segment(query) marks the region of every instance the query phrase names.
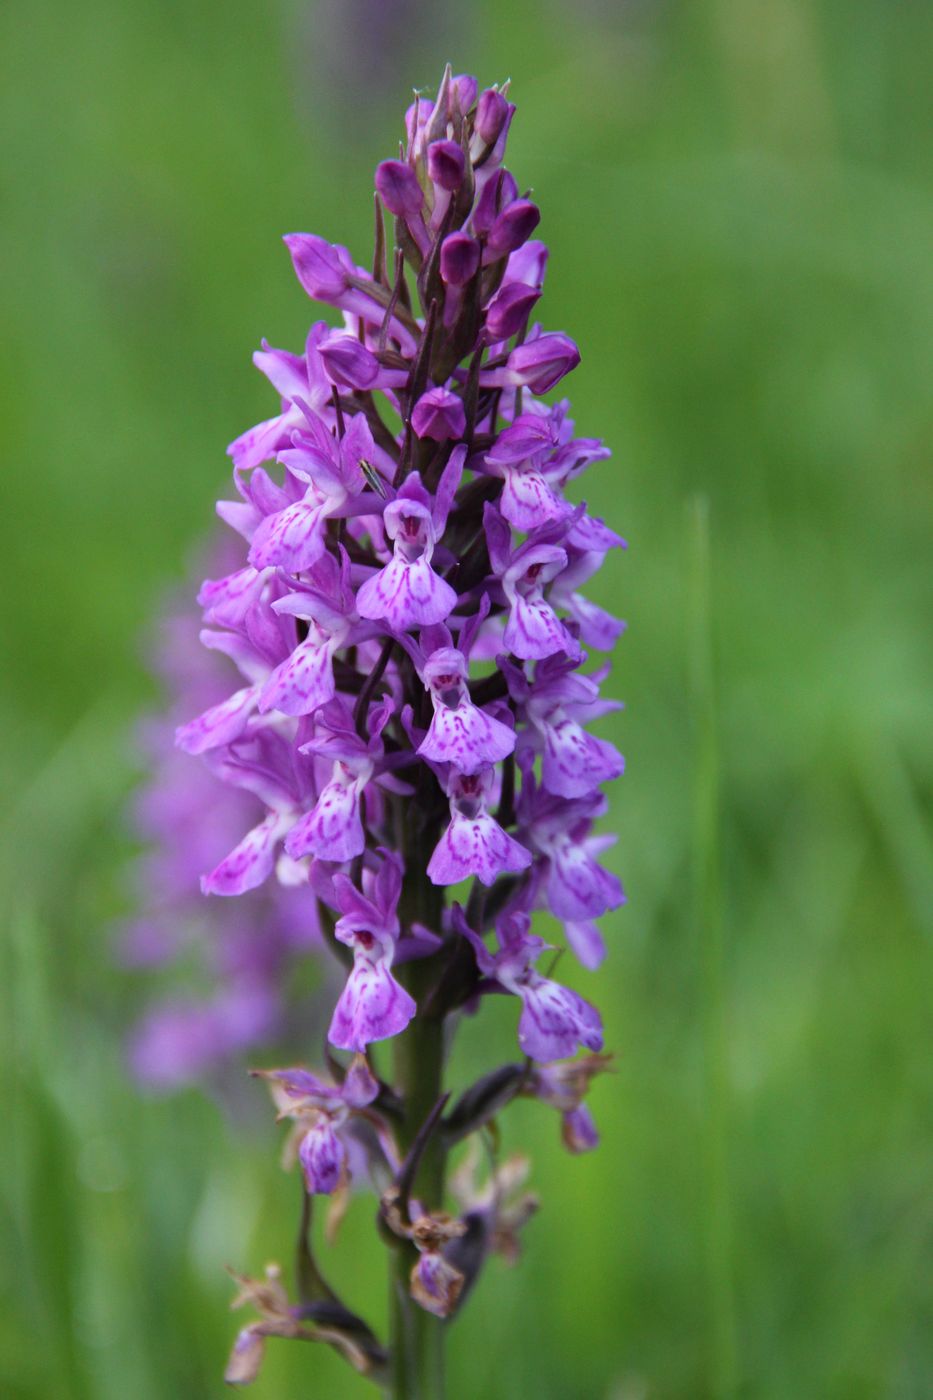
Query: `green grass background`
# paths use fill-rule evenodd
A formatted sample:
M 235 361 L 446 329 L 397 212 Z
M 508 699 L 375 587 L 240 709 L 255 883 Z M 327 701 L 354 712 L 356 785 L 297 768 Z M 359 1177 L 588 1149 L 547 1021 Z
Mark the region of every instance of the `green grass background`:
M 260 337 L 297 347 L 311 315 L 278 238 L 307 228 L 367 251 L 372 165 L 393 149 L 409 87 L 436 81 L 446 57 L 489 82 L 512 75 L 518 108 L 509 163 L 540 200 L 553 257 L 542 318 L 578 337 L 584 359 L 570 386 L 581 431 L 605 436 L 616 452 L 586 483 L 591 503 L 630 538 L 628 557 L 607 567 L 596 596 L 630 619 L 612 686 L 628 707 L 612 728 L 629 760 L 612 809 L 630 904 L 609 921 L 610 960 L 575 983 L 602 1005 L 619 1069 L 592 1092 L 605 1144 L 581 1160 L 562 1154 L 552 1114 L 524 1103 L 505 1127 L 506 1146 L 530 1151 L 542 1204 L 517 1271 L 493 1266 L 450 1337 L 453 1396 L 686 1400 L 737 1395 L 763 1400 L 919 1400 L 933 1394 L 933 996 L 931 440 L 931 6 L 906 0 L 591 0 L 422 5 L 356 81 L 337 6 L 249 0 L 6 0 L 0 9 L 2 505 L 3 1027 L 4 1151 L 0 1392 L 11 1400 L 183 1400 L 222 1395 L 220 1375 L 233 1330 L 224 1262 L 252 1271 L 289 1256 L 298 1184 L 280 1173 L 264 1104 L 237 1126 L 207 1098 L 142 1099 L 125 1078 L 119 1045 L 135 993 L 112 963 L 108 924 L 126 909 L 121 881 L 130 846 L 119 810 L 134 774 L 126 738 L 138 707 L 153 698 L 144 658 L 145 626 L 165 586 L 182 579 L 226 478 L 225 443 L 269 410 L 270 397 L 248 360 Z M 370 1391 L 325 1350 L 280 1343 L 254 1393 L 279 1400 L 351 1400 Z M 364 1201 L 324 1262 L 355 1305 L 383 1320 L 381 1266 Z M 462 1077 L 511 1043 L 513 1012 L 504 1001 L 463 1035 Z

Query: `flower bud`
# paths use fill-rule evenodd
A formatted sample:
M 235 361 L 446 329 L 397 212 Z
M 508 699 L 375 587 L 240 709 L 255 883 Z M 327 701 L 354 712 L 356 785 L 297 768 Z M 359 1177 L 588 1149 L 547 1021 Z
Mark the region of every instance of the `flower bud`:
M 433 183 L 443 189 L 450 192 L 457 190 L 462 183 L 465 172 L 465 159 L 463 151 L 457 142 L 450 140 L 434 141 L 428 148 L 427 165 L 429 175 Z
M 376 1099 L 379 1093 L 379 1085 L 370 1068 L 365 1055 L 358 1053 L 353 1056 L 343 1084 L 343 1096 L 346 1103 L 353 1108 L 366 1107 Z
M 348 285 L 348 275 L 336 248 L 325 240 L 315 235 L 301 234 L 289 234 L 283 239 L 290 252 L 296 273 L 303 288 L 310 297 L 325 302 L 334 300 L 344 293 Z
M 462 115 L 467 114 L 476 100 L 478 89 L 478 82 L 474 76 L 465 74 L 453 76 L 450 86 L 450 107 L 452 116 L 456 107 Z
M 473 216 L 473 230 L 478 234 L 488 233 L 502 210 L 517 198 L 518 188 L 514 178 L 509 171 L 503 169 L 498 171 L 484 186 Z
M 491 342 L 505 340 L 518 333 L 526 323 L 531 310 L 541 295 L 540 289 L 516 281 L 503 286 L 490 304 L 486 316 L 487 339 Z
M 411 416 L 412 429 L 420 439 L 428 438 L 436 441 L 455 440 L 461 439 L 465 431 L 465 412 L 462 398 L 441 386 L 427 391 L 417 402 Z
M 481 253 L 478 242 L 465 233 L 457 232 L 448 235 L 442 243 L 440 253 L 440 270 L 442 279 L 448 286 L 462 286 L 471 280 L 479 266 Z
M 488 232 L 487 249 L 496 259 L 510 253 L 525 243 L 540 221 L 540 211 L 533 202 L 526 200 L 515 200 L 498 216 Z
M 385 160 L 377 166 L 375 174 L 376 189 L 389 212 L 401 218 L 412 219 L 420 215 L 423 204 L 423 192 L 414 171 L 410 166 L 399 160 Z
M 545 333 L 536 339 L 515 348 L 509 356 L 508 365 L 512 382 L 526 385 L 536 394 L 546 392 L 580 363 L 580 353 L 572 339 L 563 333 Z
M 337 335 L 321 344 L 319 352 L 328 376 L 334 383 L 346 385 L 355 389 L 366 390 L 374 385 L 380 373 L 380 365 L 375 355 L 353 335 Z
M 509 104 L 503 95 L 493 89 L 487 89 L 479 96 L 475 120 L 475 129 L 485 143 L 490 146 L 495 143 L 508 116 Z
M 345 1150 L 329 1118 L 322 1114 L 303 1137 L 298 1148 L 298 1155 L 309 1194 L 330 1194 L 337 1188 L 345 1158 Z
M 265 1337 L 251 1325 L 238 1332 L 224 1375 L 225 1382 L 229 1385 L 249 1385 L 258 1378 L 264 1357 L 265 1347 Z

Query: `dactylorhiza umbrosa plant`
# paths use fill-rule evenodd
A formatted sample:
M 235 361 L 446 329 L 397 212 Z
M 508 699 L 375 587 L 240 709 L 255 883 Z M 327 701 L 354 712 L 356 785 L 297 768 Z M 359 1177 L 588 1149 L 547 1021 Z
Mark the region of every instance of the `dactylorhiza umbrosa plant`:
M 533 1207 L 516 1162 L 493 1162 L 483 1183 L 463 1164 L 450 1182 L 457 1213 L 446 1213 L 445 1170 L 453 1146 L 485 1135 L 515 1095 L 534 1096 L 557 1111 L 571 1152 L 593 1147 L 597 1135 L 583 1096 L 605 1061 L 598 1011 L 553 977 L 553 946 L 532 930 L 536 911 L 548 910 L 585 968 L 597 968 L 604 950 L 596 921 L 624 899 L 618 879 L 597 861 L 611 839 L 592 830 L 607 805 L 600 786 L 623 771 L 620 754 L 585 725 L 618 706 L 599 695 L 606 668 L 583 670 L 589 654 L 612 650 L 623 626 L 578 591 L 623 540 L 563 493 L 566 484 L 608 453 L 598 440 L 575 437 L 567 403 L 542 400 L 580 360 L 573 340 L 529 323 L 542 288 L 548 249 L 533 237 L 540 213 L 502 163 L 513 107 L 504 92 L 446 72 L 436 100 L 418 98 L 407 111 L 402 156 L 376 168 L 375 251 L 370 269 L 317 235 L 285 237 L 302 290 L 342 314 L 342 325 L 314 322 L 301 355 L 264 346 L 253 358 L 280 396 L 279 412 L 231 444 L 235 498 L 218 503 L 219 515 L 246 540 L 241 568 L 202 586 L 206 645 L 229 656 L 243 677 L 233 694 L 178 730 L 180 747 L 201 754 L 228 787 L 260 798 L 265 815 L 201 881 L 208 895 L 239 896 L 273 878 L 306 882 L 319 901 L 324 938 L 347 968 L 329 1028 L 325 1068 L 263 1069 L 280 1116 L 293 1122 L 289 1151 L 305 1182 L 296 1295 L 290 1298 L 276 1269 L 259 1282 L 244 1278 L 238 1302 L 251 1301 L 260 1316 L 238 1334 L 226 1378 L 238 1384 L 256 1377 L 268 1336 L 325 1341 L 398 1397 L 441 1394 L 443 1335 L 492 1250 L 515 1253 L 517 1228 Z M 308 1226 L 315 1196 L 343 1197 L 351 1183 L 377 1192 L 379 1237 L 391 1255 L 391 1335 L 386 1346 L 325 1282 L 311 1250 Z M 443 1093 L 445 1058 L 459 1015 L 479 1009 L 488 992 L 517 997 L 519 1059 L 487 1071 L 454 1103 Z M 391 1068 L 374 1046 L 391 1042 Z

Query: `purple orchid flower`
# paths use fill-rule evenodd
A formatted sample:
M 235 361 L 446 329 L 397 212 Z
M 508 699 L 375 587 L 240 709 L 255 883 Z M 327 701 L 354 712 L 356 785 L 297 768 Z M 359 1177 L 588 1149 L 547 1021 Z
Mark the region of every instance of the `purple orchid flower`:
M 397 908 L 402 886 L 403 863 L 396 854 L 386 851 L 375 877 L 370 880 L 368 893 L 361 893 L 343 873 L 334 876 L 334 889 L 340 916 L 335 927 L 336 937 L 352 949 L 354 954 L 353 968 L 336 1007 L 329 1032 L 330 1041 L 338 1048 L 361 1052 L 372 1042 L 392 1037 L 405 1029 L 417 1010 L 415 1001 L 391 974 L 400 930 Z
M 279 412 L 232 444 L 234 493 L 217 511 L 238 538 L 238 556 L 201 587 L 205 647 L 230 659 L 239 674 L 225 694 L 207 695 L 177 732 L 180 749 L 199 756 L 239 806 L 224 839 L 230 854 L 205 860 L 204 891 L 229 896 L 289 887 L 320 903 L 347 972 L 330 1024 L 332 1084 L 302 1071 L 276 1071 L 283 1110 L 299 1126 L 293 1149 L 309 1191 L 341 1197 L 367 1133 L 379 1146 L 382 1224 L 398 1238 L 414 1304 L 447 1318 L 459 1307 L 506 1216 L 491 1207 L 452 1221 L 441 1213 L 440 1182 L 449 1145 L 479 1130 L 517 1094 L 532 1091 L 561 1111 L 565 1142 L 577 1152 L 595 1144 L 595 1128 L 581 1094 L 563 1086 L 552 1062 L 602 1046 L 600 1018 L 589 1002 L 551 977 L 533 921 L 547 909 L 585 969 L 593 971 L 606 953 L 599 921 L 625 900 L 619 878 L 600 858 L 613 837 L 595 829 L 607 806 L 602 788 L 622 773 L 623 757 L 592 725 L 619 706 L 601 696 L 609 666 L 590 667 L 586 651 L 611 651 L 623 624 L 586 597 L 586 585 L 623 539 L 569 496 L 570 483 L 609 454 L 599 439 L 576 436 L 567 401 L 544 399 L 581 361 L 573 339 L 537 324 L 549 254 L 537 236 L 540 212 L 506 164 L 506 144 L 515 109 L 506 87 L 485 89 L 448 69 L 434 99 L 418 95 L 406 114 L 403 144 L 376 167 L 376 249 L 364 268 L 346 248 L 309 233 L 285 238 L 305 293 L 342 313 L 341 324 L 313 326 L 301 356 L 263 346 L 256 360 L 279 394 Z M 441 1052 L 461 1011 L 494 989 L 520 998 L 519 1043 L 537 1068 L 506 1066 L 481 1077 L 452 1107 L 443 1105 Z M 364 1367 L 384 1364 L 384 1354 L 360 1320 L 328 1303 L 328 1338 Z M 303 1322 L 268 1301 L 233 1372 L 254 1375 L 256 1326 L 288 1336 Z M 391 1083 L 378 1083 L 361 1058 L 372 1044 L 401 1036 Z M 468 914 L 450 914 L 448 887 L 462 883 Z M 416 1331 L 407 1320 L 393 1342 L 404 1351 Z M 393 1309 L 403 1319 L 409 1304 L 402 1286 Z
M 454 928 L 471 942 L 479 969 L 485 978 L 520 998 L 522 1005 L 518 1034 L 520 1047 L 531 1059 L 546 1062 L 574 1054 L 579 1047 L 598 1052 L 602 1046 L 601 1022 L 597 1011 L 574 992 L 537 972 L 533 964 L 549 946 L 540 938 L 530 933 L 530 916 L 515 909 L 500 916 L 496 923 L 499 951 L 492 955 L 480 936 L 470 928 L 459 906 L 453 906 Z

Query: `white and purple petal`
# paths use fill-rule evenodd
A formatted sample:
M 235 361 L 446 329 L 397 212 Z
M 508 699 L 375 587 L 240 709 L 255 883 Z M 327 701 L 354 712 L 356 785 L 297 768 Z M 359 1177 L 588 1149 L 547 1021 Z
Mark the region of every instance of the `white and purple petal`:
M 491 886 L 501 874 L 525 870 L 531 863 L 531 853 L 516 841 L 485 811 L 471 818 L 455 811 L 447 829 L 434 851 L 427 869 L 428 878 L 436 885 L 449 886 L 474 875 L 486 886 Z
M 371 1042 L 386 1039 L 403 1031 L 416 1013 L 417 1007 L 413 999 L 393 976 L 386 961 L 380 958 L 373 961 L 363 950 L 355 954 L 354 965 L 335 1009 L 328 1034 L 331 1043 L 337 1048 L 362 1053 Z

